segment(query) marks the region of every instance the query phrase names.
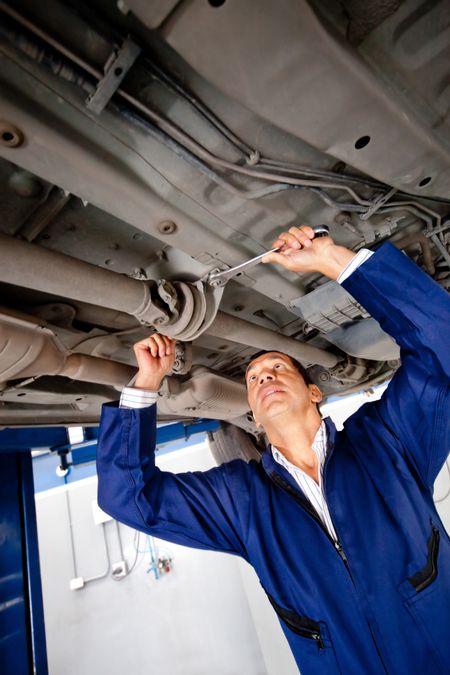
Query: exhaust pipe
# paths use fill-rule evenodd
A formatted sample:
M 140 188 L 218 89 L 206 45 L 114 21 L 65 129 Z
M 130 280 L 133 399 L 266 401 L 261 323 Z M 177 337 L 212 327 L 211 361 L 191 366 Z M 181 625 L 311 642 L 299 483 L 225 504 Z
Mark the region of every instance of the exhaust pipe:
M 5 383 L 9 380 L 59 375 L 76 380 L 112 386 L 120 388 L 127 384 L 135 373 L 137 368 L 117 362 L 82 354 L 70 354 L 60 343 L 57 337 L 50 327 L 37 322 L 35 318 L 5 310 L 0 310 L 0 384 Z M 243 384 L 222 376 L 204 367 L 198 366 L 192 368 L 190 379 L 185 381 L 172 377 L 166 377 L 158 401 L 159 413 L 178 416 L 201 417 L 216 419 L 229 419 L 245 414 L 249 408 L 246 395 L 246 389 Z
M 274 351 L 280 351 L 300 361 L 305 367 L 315 364 L 328 368 L 333 368 L 340 360 L 335 354 L 301 342 L 289 337 L 231 315 L 219 311 L 211 326 L 205 331 L 210 335 L 239 343 L 250 345 L 261 350 Z
M 300 342 L 271 330 L 218 311 L 218 295 L 211 291 L 201 293 L 198 282 L 191 284 L 180 282 L 146 282 L 133 279 L 71 257 L 0 233 L 0 281 L 127 313 L 135 317 L 143 324 L 151 325 L 160 332 L 180 340 L 191 341 L 204 332 L 260 349 L 283 351 L 299 360 L 305 365 L 318 364 L 327 368 L 333 368 L 340 360 L 335 354 Z M 179 302 L 177 307 L 176 298 L 177 293 Z M 190 331 L 185 327 L 190 323 Z
M 65 376 L 71 379 L 119 387 L 126 385 L 137 370 L 131 366 L 117 362 L 82 354 L 71 354 L 59 342 L 58 338 L 49 327 L 36 322 L 36 318 L 12 313 L 4 309 L 0 314 L 0 383 L 15 379 L 53 375 Z

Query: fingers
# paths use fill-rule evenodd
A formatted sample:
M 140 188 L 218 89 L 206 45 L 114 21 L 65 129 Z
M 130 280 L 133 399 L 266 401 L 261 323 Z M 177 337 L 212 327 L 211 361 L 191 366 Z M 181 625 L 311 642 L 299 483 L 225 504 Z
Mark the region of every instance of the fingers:
M 286 232 L 284 232 L 273 242 L 272 247 L 280 247 L 280 253 L 286 252 L 288 249 L 295 250 L 299 250 L 303 248 L 308 248 L 312 246 L 312 241 L 315 235 L 314 231 L 310 226 L 304 225 L 300 227 L 292 227 Z M 263 262 L 267 262 L 265 258 Z
M 154 333 L 149 339 L 151 343 L 150 346 L 150 350 L 153 356 L 157 356 L 162 357 L 171 354 L 174 348 L 172 345 L 172 339 L 158 333 Z
M 162 381 L 172 368 L 175 360 L 175 340 L 166 336 L 155 333 L 150 336 L 134 344 L 133 348 L 137 362 L 138 367 L 138 371 L 135 382 L 133 386 L 151 391 L 158 391 Z
M 175 351 L 175 340 L 167 336 L 164 336 L 158 333 L 155 333 L 150 336 L 140 341 L 133 346 L 135 353 L 143 351 L 149 351 L 153 357 L 161 357 L 173 355 Z

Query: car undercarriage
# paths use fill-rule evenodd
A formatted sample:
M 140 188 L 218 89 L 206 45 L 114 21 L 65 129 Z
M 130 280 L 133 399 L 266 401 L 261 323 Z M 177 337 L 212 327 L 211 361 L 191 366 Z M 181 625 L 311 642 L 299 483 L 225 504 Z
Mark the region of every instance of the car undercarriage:
M 102 403 L 114 399 L 136 372 L 132 344 L 155 331 L 177 338 L 177 360 L 158 397 L 159 420 L 203 418 L 224 419 L 253 434 L 255 427 L 246 398 L 243 375 L 250 357 L 262 349 L 283 351 L 301 361 L 327 397 L 370 388 L 390 378 L 399 364 L 399 347 L 341 286 L 317 274 L 298 275 L 263 264 L 230 280 L 224 287 L 211 287 L 201 280 L 210 269 L 224 270 L 267 250 L 281 230 L 302 223 L 327 225 L 335 241 L 356 251 L 392 241 L 447 290 L 450 285 L 450 79 L 450 9 L 447 2 L 340 2 L 205 0 L 94 0 L 90 2 L 0 0 L 0 174 L 2 214 L 0 228 L 0 426 L 97 424 Z

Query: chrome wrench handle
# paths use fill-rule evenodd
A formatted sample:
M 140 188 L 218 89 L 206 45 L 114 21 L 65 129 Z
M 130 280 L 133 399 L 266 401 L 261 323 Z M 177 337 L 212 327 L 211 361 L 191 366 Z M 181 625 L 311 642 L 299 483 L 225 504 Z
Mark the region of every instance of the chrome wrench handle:
M 276 247 L 238 265 L 223 271 L 216 269 L 211 270 L 203 279 L 206 283 L 215 288 L 220 287 L 226 284 L 228 280 L 240 274 L 258 264 L 267 254 L 279 251 L 281 247 Z M 329 229 L 325 224 L 313 227 L 315 237 L 329 236 Z
M 276 247 L 257 256 L 249 260 L 227 270 L 222 271 L 216 270 L 209 272 L 206 279 L 209 284 L 214 287 L 222 286 L 230 279 L 240 274 L 244 271 L 249 269 L 260 262 L 264 256 L 270 253 L 278 251 L 281 247 Z

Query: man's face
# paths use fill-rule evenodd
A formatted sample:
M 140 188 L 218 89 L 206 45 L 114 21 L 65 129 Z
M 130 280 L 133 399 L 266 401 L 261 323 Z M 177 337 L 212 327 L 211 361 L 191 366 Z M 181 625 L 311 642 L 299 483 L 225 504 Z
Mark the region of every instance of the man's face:
M 320 390 L 314 385 L 307 385 L 288 355 L 277 352 L 266 352 L 251 362 L 246 373 L 246 383 L 249 402 L 256 424 L 264 426 L 271 420 L 277 416 L 286 413 L 302 414 L 310 406 L 314 406 L 322 399 Z

